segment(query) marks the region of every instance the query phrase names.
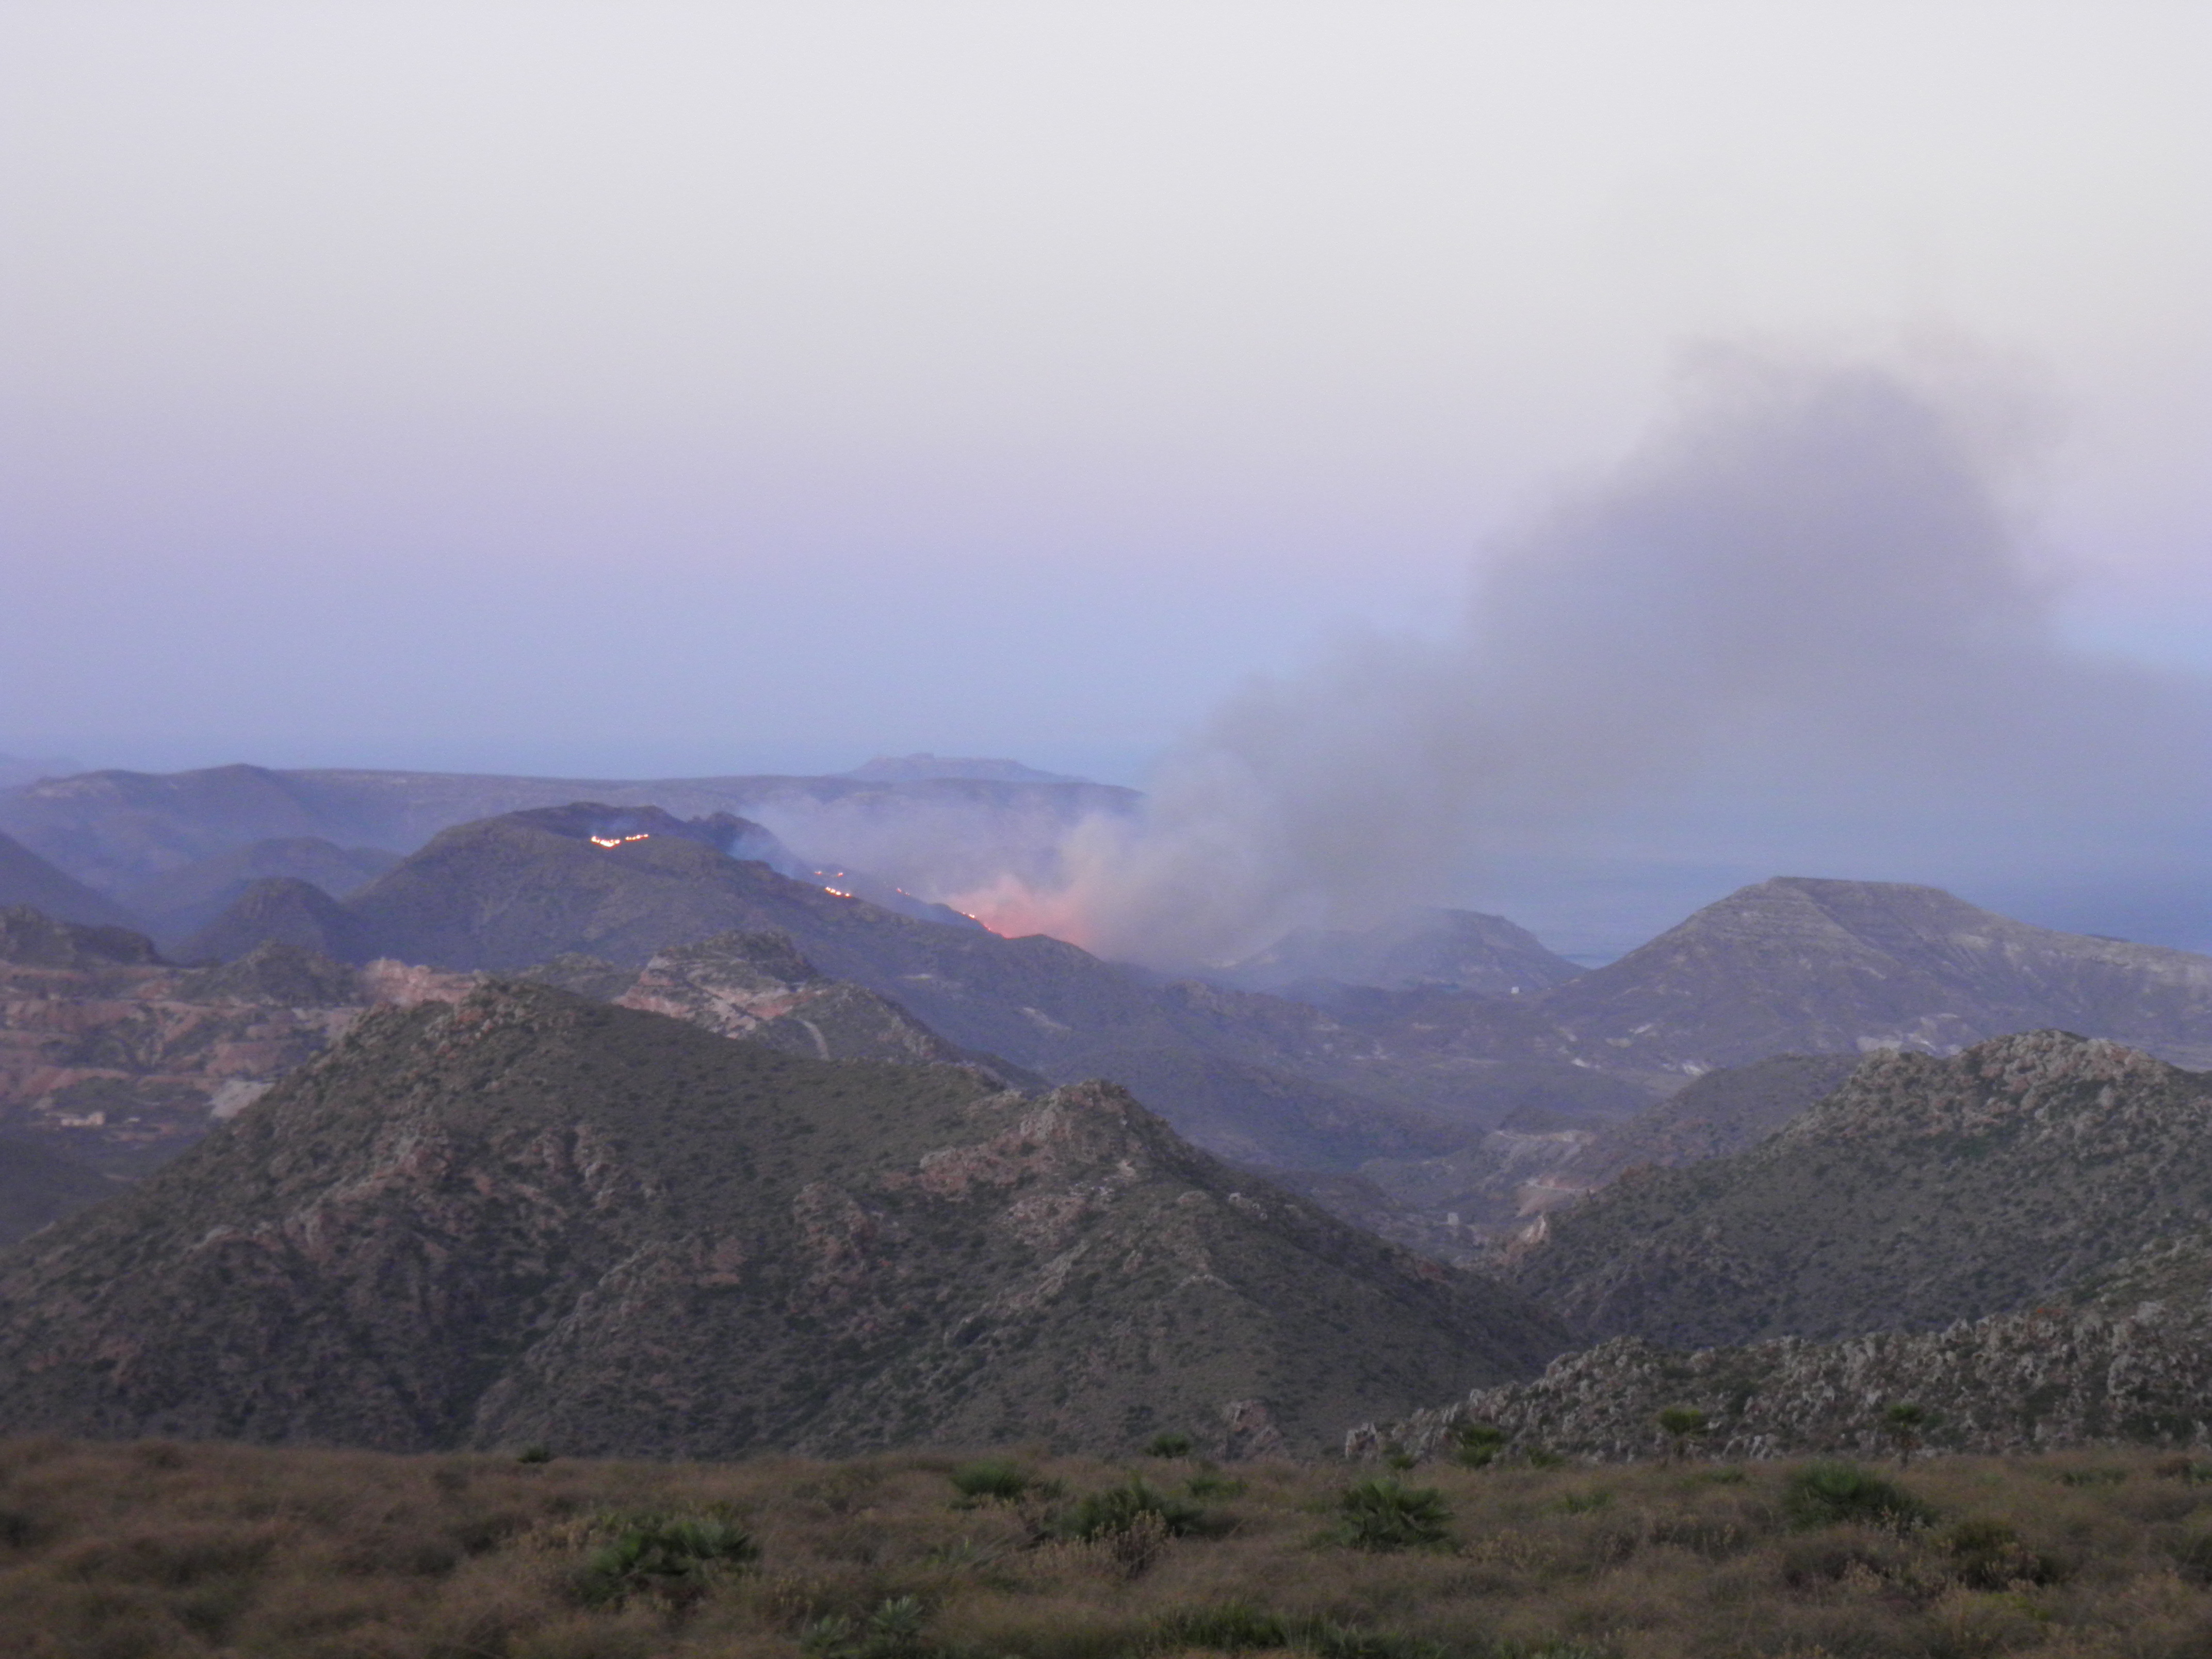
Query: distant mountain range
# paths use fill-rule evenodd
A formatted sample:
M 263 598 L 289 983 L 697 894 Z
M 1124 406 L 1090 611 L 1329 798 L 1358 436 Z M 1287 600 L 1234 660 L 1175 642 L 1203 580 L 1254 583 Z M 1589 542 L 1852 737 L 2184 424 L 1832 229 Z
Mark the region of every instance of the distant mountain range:
M 868 782 L 908 782 L 941 780 L 962 780 L 1026 784 L 1085 784 L 1091 781 L 1077 776 L 1040 770 L 1015 761 L 1000 758 L 939 757 L 927 752 L 900 757 L 878 757 L 837 776 Z
M 899 1443 L 981 1444 L 1029 1439 L 1107 1453 L 1174 1429 L 1212 1449 L 1321 1450 L 1361 1411 L 1411 1406 L 1473 1381 L 1531 1375 L 1562 1343 L 1557 1323 L 1485 1279 L 1425 1264 L 1196 1152 L 1118 1089 L 1092 1085 L 1024 1097 L 960 1067 L 822 1061 L 726 1040 L 684 1022 L 528 985 L 485 986 L 459 1003 L 382 1011 L 156 1176 L 0 1255 L 0 1413 L 15 1431 L 333 1443 L 410 1449 L 543 1443 L 576 1455 L 733 1456 L 759 1449 L 843 1453 Z
M 1791 1081 L 1776 1068 L 1726 1085 L 1742 1097 L 1714 1116 L 1702 1091 L 1682 1108 L 1709 1127 L 1644 1124 L 1644 1150 L 1607 1151 L 1603 1133 L 1702 1075 L 1796 1053 L 1857 1054 L 1894 1045 L 1945 1052 L 1965 1041 L 2042 1024 L 2117 1036 L 2188 1061 L 2212 1053 L 2212 958 L 2027 927 L 1928 888 L 1784 878 L 1744 889 L 1608 968 L 1577 975 L 1502 920 L 1443 912 L 1414 933 L 1328 944 L 1340 963 L 1366 949 L 1370 965 L 1444 944 L 1454 974 L 1551 975 L 1550 985 L 1492 996 L 1431 981 L 1410 990 L 1336 984 L 1290 998 L 1187 981 L 1164 984 L 1049 939 L 1000 939 L 956 915 L 865 885 L 865 877 L 799 879 L 724 849 L 764 852 L 786 871 L 795 867 L 772 835 L 730 815 L 683 821 L 653 809 L 574 803 L 455 826 L 343 902 L 295 880 L 258 884 L 191 941 L 193 950 L 229 956 L 272 939 L 358 962 L 383 956 L 447 969 L 514 971 L 569 953 L 637 968 L 662 948 L 729 932 L 785 933 L 823 975 L 893 1000 L 949 1042 L 1060 1083 L 1098 1076 L 1124 1083 L 1210 1151 L 1260 1166 L 1358 1177 L 1367 1188 L 1303 1182 L 1310 1194 L 1401 1239 L 1450 1256 L 1602 1180 L 1665 1144 L 1711 1150 L 1718 1121 L 1768 1126 L 1808 1100 L 1814 1071 Z M 1318 942 L 1282 958 L 1317 961 Z
M 197 947 L 193 937 L 216 921 L 258 882 L 276 880 L 302 883 L 334 899 L 346 897 L 399 862 L 398 854 L 374 848 L 345 848 L 316 836 L 263 839 L 131 884 L 119 892 L 118 900 L 161 946 L 188 959 L 210 955 L 225 957 L 236 952 Z
M 59 920 L 85 924 L 127 926 L 135 919 L 124 907 L 73 878 L 11 837 L 0 833 L 0 907 L 27 907 Z
M 1212 1151 L 1265 1165 L 1339 1164 L 1382 1152 L 1450 1145 L 1455 1132 L 1410 1101 L 1386 1101 L 1299 1069 L 1299 1049 L 1325 1050 L 1340 1028 L 1318 1009 L 1273 999 L 1255 999 L 1259 1011 L 1226 1006 L 1203 988 L 1165 988 L 1049 937 L 1004 939 L 953 915 L 942 921 L 894 913 L 848 889 L 782 876 L 760 861 L 728 856 L 719 845 L 746 832 L 740 819 L 678 821 L 646 809 L 576 805 L 504 815 L 447 831 L 342 904 L 264 884 L 240 902 L 272 910 L 268 934 L 360 960 L 385 957 L 449 969 L 516 972 L 562 955 L 583 955 L 637 969 L 664 948 L 727 933 L 782 933 L 820 973 L 891 999 L 948 1041 L 1062 1083 L 1102 1076 L 1126 1085 Z M 254 942 L 250 919 L 234 915 L 209 930 L 234 950 Z
M 922 886 L 908 878 L 915 860 L 947 859 L 964 848 L 976 864 L 948 870 L 950 878 L 1007 867 L 1040 873 L 1052 863 L 1066 828 L 1088 816 L 1127 814 L 1140 799 L 1134 790 L 1041 775 L 912 775 L 905 763 L 883 763 L 902 776 L 738 776 L 636 781 L 368 770 L 280 770 L 240 764 L 168 775 L 106 770 L 0 788 L 0 829 L 80 881 L 113 896 L 144 889 L 187 869 L 268 841 L 309 838 L 348 847 L 410 854 L 448 827 L 506 813 L 592 800 L 618 806 L 656 806 L 684 819 L 726 813 L 758 819 L 782 816 L 811 830 L 807 854 L 867 869 L 893 885 Z
M 1301 930 L 1213 976 L 1228 985 L 1308 998 L 1327 1006 L 1346 988 L 1361 987 L 1394 990 L 1437 988 L 1497 997 L 1531 994 L 1562 983 L 1584 970 L 1548 950 L 1532 934 L 1504 917 L 1458 909 L 1422 909 L 1362 930 Z
M 1100 1075 L 1125 1084 L 1209 1151 L 1272 1170 L 1347 1215 L 1445 1259 L 1465 1259 L 1632 1164 L 1704 1155 L 1808 1103 L 1810 1073 L 1791 1073 L 1780 1055 L 1854 1055 L 1894 1047 L 1943 1054 L 1989 1036 L 2046 1026 L 2118 1039 L 2186 1066 L 2212 1066 L 2212 957 L 2027 927 L 1927 887 L 1779 878 L 1734 893 L 1616 963 L 1582 973 L 1504 917 L 1433 910 L 1358 931 L 1297 934 L 1212 981 L 1164 981 L 1047 939 L 1000 939 L 865 862 L 823 866 L 730 804 L 750 801 L 898 859 L 921 838 L 994 870 L 1023 860 L 1044 868 L 1066 826 L 1091 812 L 1129 811 L 1133 793 L 1036 778 L 1017 765 L 906 757 L 842 779 L 742 778 L 607 786 L 608 799 L 579 803 L 563 781 L 394 773 L 283 772 L 242 767 L 172 775 L 96 773 L 0 792 L 0 820 L 29 838 L 16 863 L 62 912 L 114 921 L 132 906 L 173 957 L 233 960 L 271 940 L 358 964 L 382 957 L 450 970 L 515 972 L 575 953 L 635 970 L 662 949 L 729 933 L 782 932 L 823 977 L 890 1000 L 945 1044 L 1060 1083 Z M 515 799 L 546 802 L 453 823 L 454 815 Z M 1733 1106 L 1698 1082 L 1738 1071 Z M 1676 1118 L 1638 1115 L 1679 1093 Z

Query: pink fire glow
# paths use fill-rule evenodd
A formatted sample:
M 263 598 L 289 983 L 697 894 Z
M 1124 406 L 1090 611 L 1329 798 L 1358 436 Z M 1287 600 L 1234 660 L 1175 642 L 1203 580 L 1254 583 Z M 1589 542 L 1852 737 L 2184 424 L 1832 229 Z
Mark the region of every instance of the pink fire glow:
M 1012 875 L 1001 875 L 990 885 L 940 901 L 1001 937 L 1016 938 L 1042 933 L 1088 948 L 1091 932 L 1075 893 L 1067 890 L 1040 891 Z

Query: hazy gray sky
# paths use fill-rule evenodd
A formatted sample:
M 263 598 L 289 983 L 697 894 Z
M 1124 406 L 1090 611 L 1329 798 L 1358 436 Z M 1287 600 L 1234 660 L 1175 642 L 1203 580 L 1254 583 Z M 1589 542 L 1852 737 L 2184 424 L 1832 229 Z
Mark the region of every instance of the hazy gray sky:
M 1255 672 L 1319 695 L 1347 633 L 1466 641 L 1465 603 L 1486 561 L 1522 559 L 1665 423 L 1683 362 L 1714 343 L 1797 362 L 1972 365 L 2010 460 L 1976 475 L 2010 539 L 2007 578 L 2057 629 L 2038 650 L 2212 670 L 2212 9 L 2199 3 L 0 3 L 0 749 L 156 768 L 250 760 L 629 774 L 843 768 L 874 752 L 997 753 L 1121 778 L 1216 715 Z
M 2104 647 L 2205 661 L 2212 422 L 2208 18 L 2201 3 L 270 3 L 8 0 L 0 9 L 1 749 L 66 749 L 94 762 L 327 761 L 649 772 L 849 763 L 877 750 L 1013 751 L 1045 764 L 1132 767 L 1254 670 L 1285 666 L 1347 619 L 1412 625 L 1456 606 L 1478 549 L 1571 477 L 1611 465 L 1648 425 L 1686 344 L 1758 337 L 1851 350 L 1968 338 L 2040 387 L 2051 433 L 2034 504 L 2078 634 Z

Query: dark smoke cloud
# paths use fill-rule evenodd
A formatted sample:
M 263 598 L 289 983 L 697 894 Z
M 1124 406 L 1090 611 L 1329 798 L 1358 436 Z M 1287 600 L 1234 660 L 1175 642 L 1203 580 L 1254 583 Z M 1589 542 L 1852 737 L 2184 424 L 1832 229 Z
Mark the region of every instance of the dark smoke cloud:
M 2204 778 L 2212 705 L 2203 684 L 2070 654 L 2052 629 L 2052 590 L 2006 501 L 2027 426 L 1972 385 L 1885 367 L 1816 365 L 1731 353 L 1699 364 L 1667 425 L 1613 475 L 1576 491 L 1490 559 L 1464 623 L 1443 641 L 1367 636 L 1344 644 L 1308 675 L 1250 686 L 1163 767 L 1142 818 L 1085 823 L 1063 848 L 1067 880 L 1045 891 L 1012 877 L 962 902 L 1005 932 L 1041 927 L 1120 957 L 1176 968 L 1234 960 L 1296 925 L 1352 925 L 1449 895 L 1501 861 L 1580 844 L 1630 821 L 1698 822 L 1780 871 L 1803 859 L 1828 861 L 1796 872 L 2022 879 L 2039 871 L 2189 865 L 2212 818 Z

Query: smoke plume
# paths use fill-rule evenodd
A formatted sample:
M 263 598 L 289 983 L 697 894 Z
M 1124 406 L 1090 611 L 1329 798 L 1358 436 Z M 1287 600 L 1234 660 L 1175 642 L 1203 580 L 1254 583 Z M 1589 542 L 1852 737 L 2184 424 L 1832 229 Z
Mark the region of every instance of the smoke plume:
M 2005 501 L 2022 447 L 1996 403 L 1893 368 L 1808 364 L 1717 355 L 1688 376 L 1675 413 L 1618 470 L 1569 494 L 1486 560 L 1472 605 L 1446 638 L 1355 638 L 1304 675 L 1250 685 L 1163 765 L 1140 817 L 1092 818 L 1068 836 L 1056 882 L 1010 875 L 952 901 L 1002 932 L 1049 931 L 1111 956 L 1176 969 L 1230 962 L 1300 925 L 1356 926 L 1480 879 L 1486 862 L 1589 836 L 1594 826 L 1670 811 L 1731 825 L 1776 862 L 1815 857 L 1857 864 L 1796 873 L 1869 874 L 1902 866 L 1930 881 L 2106 858 L 2157 860 L 2211 823 L 2201 762 L 2212 726 L 2204 686 L 2069 653 L 2053 632 L 2051 588 Z

